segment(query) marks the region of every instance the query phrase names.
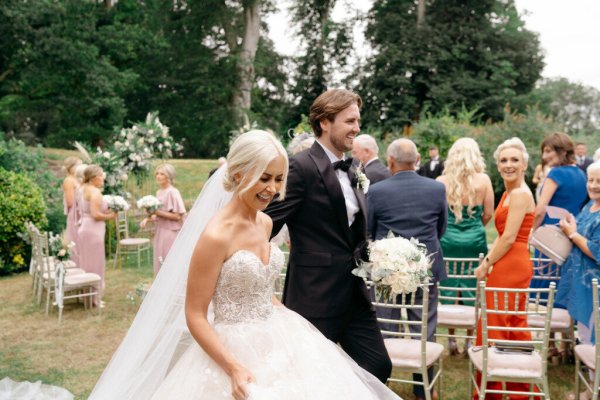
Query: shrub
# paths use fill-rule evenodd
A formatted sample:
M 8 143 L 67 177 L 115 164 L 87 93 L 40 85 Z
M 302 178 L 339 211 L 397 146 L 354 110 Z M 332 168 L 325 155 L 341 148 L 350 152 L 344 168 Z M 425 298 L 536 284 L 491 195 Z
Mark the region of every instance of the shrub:
M 9 272 L 24 269 L 28 264 L 30 257 L 30 247 L 21 237 L 25 232 L 25 222 L 30 221 L 43 230 L 47 227 L 47 220 L 45 214 L 45 205 L 42 193 L 38 185 L 24 174 L 13 172 L 0 168 L 0 215 L 3 215 L 0 219 L 0 274 L 5 274 Z
M 34 182 L 38 185 L 41 190 L 46 206 L 45 212 L 49 225 L 49 230 L 56 232 L 60 232 L 64 229 L 66 221 L 63 210 L 61 182 L 59 178 L 54 175 L 45 161 L 41 148 L 28 148 L 21 140 L 13 139 L 5 140 L 1 131 L 0 133 L 0 167 L 6 170 L 25 174 Z

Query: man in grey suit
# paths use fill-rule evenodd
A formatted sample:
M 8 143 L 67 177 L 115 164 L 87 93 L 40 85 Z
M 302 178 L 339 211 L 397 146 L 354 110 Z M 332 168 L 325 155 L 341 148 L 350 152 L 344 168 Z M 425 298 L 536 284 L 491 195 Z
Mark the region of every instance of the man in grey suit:
M 392 142 L 387 149 L 387 162 L 392 176 L 372 186 L 368 193 L 368 230 L 374 240 L 385 238 L 391 230 L 395 235 L 409 238 L 414 237 L 427 246 L 427 251 L 432 257 L 433 284 L 429 289 L 428 326 L 427 341 L 435 341 L 434 337 L 437 321 L 438 292 L 436 282 L 447 278 L 440 241 L 447 224 L 447 205 L 444 184 L 419 175 L 415 171 L 415 166 L 420 159 L 416 146 L 411 140 L 402 138 Z M 423 386 L 414 385 L 413 391 L 417 399 L 424 398 Z M 421 320 L 421 313 L 414 312 L 407 315 L 410 320 Z M 422 380 L 420 374 L 414 374 L 414 380 Z M 429 375 L 431 380 L 434 372 L 430 368 Z M 393 315 L 381 315 L 381 317 L 388 318 Z
M 352 156 L 360 161 L 363 167 L 365 174 L 369 180 L 371 185 L 387 178 L 391 176 L 389 171 L 381 162 L 378 157 L 379 148 L 375 139 L 370 135 L 366 134 L 363 134 L 356 136 L 353 143 Z

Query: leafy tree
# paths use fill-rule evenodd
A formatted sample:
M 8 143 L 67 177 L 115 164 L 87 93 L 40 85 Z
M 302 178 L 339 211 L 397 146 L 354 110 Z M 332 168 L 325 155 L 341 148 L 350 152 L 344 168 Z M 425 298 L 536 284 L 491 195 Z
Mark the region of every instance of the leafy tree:
M 519 97 L 512 104 L 514 109 L 525 112 L 528 106 L 537 106 L 542 113 L 553 117 L 556 122 L 564 126 L 565 131 L 570 134 L 578 133 L 585 135 L 591 135 L 600 131 L 600 90 L 592 87 L 572 82 L 565 78 L 557 78 L 542 80 L 538 86 L 529 93 Z
M 364 119 L 387 128 L 399 128 L 418 120 L 424 111 L 437 113 L 447 108 L 454 114 L 464 106 L 468 109 L 478 108 L 485 118 L 502 120 L 504 105 L 516 95 L 529 92 L 540 75 L 543 64 L 537 35 L 525 29 L 512 1 L 470 0 L 427 1 L 423 19 L 417 27 L 418 2 L 410 0 L 376 0 L 369 14 L 366 35 L 373 48 L 374 54 L 365 67 L 355 74 L 362 81 L 358 89 L 366 103 Z

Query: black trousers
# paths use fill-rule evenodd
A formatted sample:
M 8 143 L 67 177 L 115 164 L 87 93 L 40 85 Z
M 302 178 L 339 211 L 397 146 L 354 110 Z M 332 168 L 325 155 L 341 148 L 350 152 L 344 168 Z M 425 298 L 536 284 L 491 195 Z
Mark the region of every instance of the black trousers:
M 306 318 L 325 336 L 335 343 L 339 343 L 343 350 L 361 367 L 372 374 L 385 384 L 391 373 L 392 367 L 377 321 L 375 312 L 369 304 L 356 293 L 353 297 L 352 304 L 348 312 L 340 317 L 330 318 Z

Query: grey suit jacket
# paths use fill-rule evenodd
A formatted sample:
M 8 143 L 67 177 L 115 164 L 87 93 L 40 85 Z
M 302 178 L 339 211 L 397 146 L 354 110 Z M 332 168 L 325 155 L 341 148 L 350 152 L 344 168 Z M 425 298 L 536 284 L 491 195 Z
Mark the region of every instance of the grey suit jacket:
M 447 278 L 440 241 L 447 225 L 447 205 L 444 184 L 419 175 L 412 171 L 402 171 L 385 180 L 373 185 L 368 192 L 368 230 L 374 240 L 386 237 L 389 231 L 406 238 L 414 237 L 426 246 L 429 254 L 433 255 L 432 271 L 436 282 Z
M 366 175 L 369 180 L 371 185 L 383 180 L 389 178 L 391 175 L 389 171 L 380 161 L 381 160 L 376 159 L 369 163 L 364 167 L 364 171 Z

